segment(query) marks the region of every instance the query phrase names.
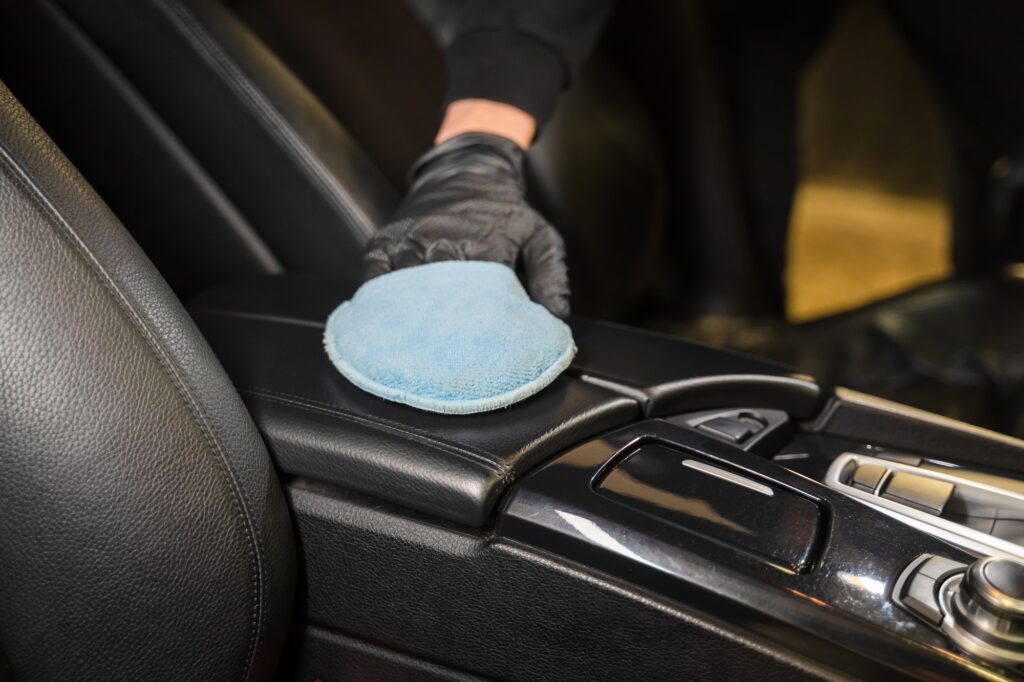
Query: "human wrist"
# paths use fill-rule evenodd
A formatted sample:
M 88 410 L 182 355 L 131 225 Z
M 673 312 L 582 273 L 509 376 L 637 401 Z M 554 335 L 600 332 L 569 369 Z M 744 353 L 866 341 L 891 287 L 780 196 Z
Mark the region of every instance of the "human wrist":
M 535 136 L 537 127 L 536 120 L 528 113 L 512 105 L 484 99 L 460 99 L 449 104 L 434 142 L 439 144 L 465 133 L 481 133 L 498 136 L 511 140 L 522 149 L 527 149 Z

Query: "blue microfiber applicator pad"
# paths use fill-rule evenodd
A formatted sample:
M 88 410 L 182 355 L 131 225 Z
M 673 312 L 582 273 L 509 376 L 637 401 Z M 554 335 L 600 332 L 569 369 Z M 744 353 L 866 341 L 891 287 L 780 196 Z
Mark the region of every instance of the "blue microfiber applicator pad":
M 398 270 L 366 282 L 350 300 L 336 308 L 327 321 L 324 342 L 329 357 L 340 372 L 355 385 L 379 397 L 434 412 L 453 414 L 467 414 L 497 409 L 520 401 L 543 389 L 568 367 L 576 350 L 569 328 L 540 305 L 531 301 L 511 268 L 496 263 L 467 261 L 447 261 Z

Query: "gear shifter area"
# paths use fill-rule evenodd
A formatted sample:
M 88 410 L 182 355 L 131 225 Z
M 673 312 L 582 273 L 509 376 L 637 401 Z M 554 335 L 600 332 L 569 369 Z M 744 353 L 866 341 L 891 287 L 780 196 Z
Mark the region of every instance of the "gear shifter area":
M 1002 666 L 1012 667 L 1024 664 L 1024 563 L 1015 560 L 993 557 L 980 558 L 969 565 L 939 556 L 923 554 L 908 565 L 893 588 L 893 601 L 943 633 L 960 649 L 982 660 Z

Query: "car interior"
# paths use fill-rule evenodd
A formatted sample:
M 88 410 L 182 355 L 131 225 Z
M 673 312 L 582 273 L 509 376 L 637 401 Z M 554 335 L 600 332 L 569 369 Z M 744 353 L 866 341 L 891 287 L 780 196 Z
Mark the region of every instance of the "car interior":
M 400 199 L 408 166 L 431 142 L 445 85 L 438 40 L 414 3 L 322 0 L 29 0 L 0 3 L 0 514 L 0 680 L 111 679 L 465 680 L 488 679 L 1014 679 L 1024 663 L 1024 486 L 1023 393 L 1014 393 L 1020 303 L 1015 280 L 953 279 L 788 330 L 741 352 L 654 323 L 699 312 L 760 311 L 757 260 L 721 159 L 727 135 L 715 126 L 720 102 L 697 3 L 628 2 L 530 155 L 530 194 L 566 236 L 574 290 L 571 329 L 579 351 L 569 369 L 540 393 L 501 411 L 461 416 L 433 414 L 370 396 L 335 371 L 323 349 L 324 319 L 361 284 L 363 246 Z M 957 343 L 1000 368 L 974 374 L 933 332 L 946 325 L 963 331 Z M 622 45 L 641 24 L 662 37 L 632 53 Z M 686 233 L 668 229 L 694 212 L 715 218 Z M 685 86 L 670 96 L 658 85 L 667 73 Z M 1000 406 L 976 410 L 981 389 Z M 643 67 L 655 50 L 661 71 Z

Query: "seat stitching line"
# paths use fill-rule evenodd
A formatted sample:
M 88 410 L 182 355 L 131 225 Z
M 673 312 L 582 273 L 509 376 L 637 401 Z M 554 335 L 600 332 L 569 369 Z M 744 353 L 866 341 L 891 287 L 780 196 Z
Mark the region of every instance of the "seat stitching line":
M 372 221 L 338 185 L 336 178 L 318 160 L 310 148 L 257 89 L 234 62 L 216 43 L 186 8 L 177 3 L 173 6 L 165 0 L 153 0 L 177 27 L 184 37 L 190 42 L 242 97 L 241 101 L 254 111 L 291 156 L 304 168 L 314 181 L 357 228 L 364 242 L 376 231 Z
M 206 415 L 179 374 L 170 357 L 144 319 L 138 314 L 125 294 L 91 251 L 57 209 L 13 159 L 4 147 L 0 145 L 0 158 L 13 173 L 12 180 L 28 192 L 29 198 L 60 227 L 56 233 L 66 239 L 135 328 L 154 354 L 199 428 L 209 448 L 214 451 L 215 458 L 233 494 L 236 513 L 242 521 L 249 539 L 253 586 L 258 597 L 254 604 L 247 655 L 247 662 L 242 679 L 248 679 L 254 658 L 257 635 L 262 629 L 263 591 L 262 559 L 259 542 L 245 496 Z

